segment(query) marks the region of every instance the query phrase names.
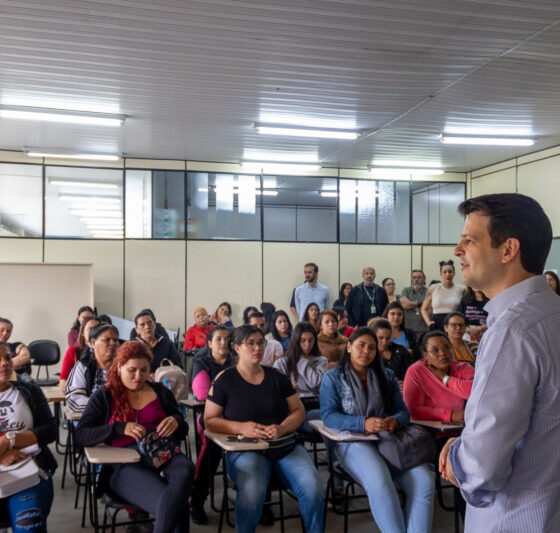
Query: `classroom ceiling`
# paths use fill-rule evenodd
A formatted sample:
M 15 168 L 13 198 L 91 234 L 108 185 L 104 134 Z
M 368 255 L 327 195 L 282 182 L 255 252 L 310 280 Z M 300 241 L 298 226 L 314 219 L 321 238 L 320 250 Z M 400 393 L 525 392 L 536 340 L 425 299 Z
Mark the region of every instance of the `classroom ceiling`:
M 0 149 L 19 150 L 26 146 L 48 149 L 123 153 L 130 157 L 171 158 L 204 161 L 237 162 L 246 159 L 299 161 L 306 158 L 319 160 L 324 166 L 362 168 L 372 164 L 403 161 L 436 165 L 451 171 L 466 171 L 560 143 L 560 3 L 556 0 L 346 0 L 342 1 L 290 0 L 277 1 L 81 0 L 0 0 L 0 104 L 37 106 L 120 113 L 128 117 L 123 128 L 56 124 L 0 119 Z M 351 141 L 260 135 L 253 130 L 253 122 L 265 121 L 350 127 L 364 131 L 359 139 Z M 439 141 L 441 131 L 486 132 L 538 136 L 537 144 L 529 148 L 448 146 Z

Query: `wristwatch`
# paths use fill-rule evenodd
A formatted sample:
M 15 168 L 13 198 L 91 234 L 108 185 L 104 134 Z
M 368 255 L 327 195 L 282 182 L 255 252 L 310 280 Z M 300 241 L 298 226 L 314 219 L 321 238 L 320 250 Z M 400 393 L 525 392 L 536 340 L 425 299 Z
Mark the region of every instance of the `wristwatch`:
M 445 375 L 442 380 L 444 385 L 447 386 L 448 380 L 449 382 L 450 377 L 449 375 Z
M 9 449 L 13 449 L 15 447 L 16 437 L 16 433 L 14 432 L 7 432 L 6 435 L 7 440 L 8 438 L 9 444 Z

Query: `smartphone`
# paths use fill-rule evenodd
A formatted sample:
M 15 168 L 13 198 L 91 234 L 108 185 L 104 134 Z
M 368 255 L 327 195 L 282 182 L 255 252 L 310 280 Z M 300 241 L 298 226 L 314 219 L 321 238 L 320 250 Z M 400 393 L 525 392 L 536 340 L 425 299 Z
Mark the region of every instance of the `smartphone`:
M 240 437 L 240 438 L 236 436 L 227 436 L 226 439 L 227 442 L 251 443 L 258 443 L 258 438 Z

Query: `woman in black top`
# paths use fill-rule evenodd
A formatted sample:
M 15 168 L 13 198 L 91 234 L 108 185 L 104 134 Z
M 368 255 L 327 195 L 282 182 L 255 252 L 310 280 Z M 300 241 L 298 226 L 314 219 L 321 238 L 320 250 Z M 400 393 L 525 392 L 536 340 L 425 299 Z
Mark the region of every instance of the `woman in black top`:
M 287 437 L 282 447 L 273 452 L 231 452 L 226 455 L 226 469 L 237 486 L 236 509 L 236 530 L 241 533 L 251 533 L 255 531 L 260 517 L 270 477 L 273 472 L 279 481 L 297 495 L 305 531 L 309 533 L 322 532 L 324 503 L 322 485 L 317 471 L 310 457 L 303 447 L 289 437 L 302 423 L 305 415 L 303 406 L 288 377 L 271 368 L 261 366 L 265 342 L 262 332 L 255 326 L 242 326 L 233 331 L 233 347 L 239 358 L 237 365 L 226 370 L 217 376 L 209 393 L 205 409 L 205 424 L 209 430 L 219 433 L 271 440 Z
M 45 533 L 47 529 L 46 524 L 54 494 L 52 476 L 57 464 L 47 445 L 56 439 L 56 423 L 45 398 L 40 389 L 34 385 L 17 381 L 13 383 L 9 381 L 13 371 L 12 359 L 4 344 L 0 344 L 0 402 L 3 408 L 0 412 L 0 464 L 5 467 L 18 462 L 27 456 L 20 450 L 35 444 L 39 446 L 40 452 L 36 459 L 40 472 L 38 484 L 7 497 L 0 499 L 0 519 L 10 521 L 13 533 Z

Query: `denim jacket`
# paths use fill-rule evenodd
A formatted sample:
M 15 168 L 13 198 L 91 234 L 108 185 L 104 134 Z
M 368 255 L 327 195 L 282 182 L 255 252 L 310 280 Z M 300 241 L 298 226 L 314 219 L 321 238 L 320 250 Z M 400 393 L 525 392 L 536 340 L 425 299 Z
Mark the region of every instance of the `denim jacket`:
M 354 400 L 350 386 L 338 368 L 334 368 L 327 372 L 323 378 L 320 393 L 321 418 L 326 426 L 333 429 L 360 432 L 365 432 L 365 416 L 353 415 Z M 396 411 L 388 415 L 396 419 L 401 427 L 406 426 L 410 421 L 409 413 L 405 405 L 394 374 L 390 369 L 383 369 L 393 391 L 393 405 Z

